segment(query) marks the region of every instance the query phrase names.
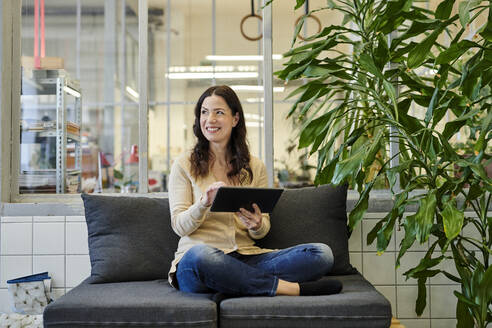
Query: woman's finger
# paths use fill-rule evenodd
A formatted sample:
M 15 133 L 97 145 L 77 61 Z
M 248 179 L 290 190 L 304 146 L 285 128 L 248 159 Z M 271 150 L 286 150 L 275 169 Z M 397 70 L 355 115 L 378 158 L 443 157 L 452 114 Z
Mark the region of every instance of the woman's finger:
M 252 204 L 254 211 L 254 213 L 257 215 L 261 215 L 261 210 L 257 204 L 255 203 Z

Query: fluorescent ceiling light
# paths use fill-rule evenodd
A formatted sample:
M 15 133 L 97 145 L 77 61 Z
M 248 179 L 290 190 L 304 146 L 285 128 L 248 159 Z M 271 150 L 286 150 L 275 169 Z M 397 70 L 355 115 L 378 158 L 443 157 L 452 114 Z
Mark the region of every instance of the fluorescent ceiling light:
M 257 122 L 247 122 L 245 123 L 246 127 L 257 127 L 255 128 L 263 127 L 263 123 Z
M 221 79 L 247 78 L 258 78 L 258 72 L 217 72 L 213 73 L 213 72 L 200 73 L 194 72 L 196 73 L 170 73 L 165 75 L 170 79 L 214 79 L 212 78 Z
M 138 92 L 135 91 L 135 90 L 128 86 L 126 86 L 126 90 L 129 94 L 135 98 L 139 98 L 139 96 Z
M 246 98 L 246 102 L 249 103 L 260 103 L 264 102 L 264 98 L 263 97 L 261 98 Z
M 263 86 L 245 85 L 232 85 L 230 86 L 233 90 L 238 91 L 253 91 L 262 92 L 264 91 L 264 87 Z M 286 87 L 273 87 L 273 92 L 284 92 L 285 88 Z
M 239 65 L 235 66 L 229 65 L 216 65 L 214 66 L 209 65 L 205 66 L 172 66 L 168 69 L 170 73 L 184 73 L 189 72 L 193 73 L 214 72 L 233 72 L 237 71 L 242 72 L 257 72 L 258 70 L 257 66 L 251 65 Z
M 245 118 L 247 119 L 259 121 L 263 121 L 263 116 L 258 115 L 260 114 L 248 113 L 244 113 Z
M 263 56 L 259 55 L 239 55 L 235 56 L 217 55 L 208 55 L 207 54 L 206 59 L 212 61 L 263 61 Z M 283 58 L 284 57 L 280 54 L 273 54 L 272 57 L 273 60 L 279 60 Z
M 80 92 L 77 91 L 68 86 L 64 86 L 64 91 L 68 93 L 77 98 L 80 98 L 81 96 Z

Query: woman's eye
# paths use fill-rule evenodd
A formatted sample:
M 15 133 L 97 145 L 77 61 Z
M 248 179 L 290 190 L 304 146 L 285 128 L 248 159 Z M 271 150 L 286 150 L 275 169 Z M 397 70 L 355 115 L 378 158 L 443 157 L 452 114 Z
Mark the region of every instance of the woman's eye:
M 222 111 L 217 111 L 217 114 L 223 115 L 225 113 Z
M 208 112 L 206 110 L 202 110 L 201 113 L 201 114 L 205 114 Z

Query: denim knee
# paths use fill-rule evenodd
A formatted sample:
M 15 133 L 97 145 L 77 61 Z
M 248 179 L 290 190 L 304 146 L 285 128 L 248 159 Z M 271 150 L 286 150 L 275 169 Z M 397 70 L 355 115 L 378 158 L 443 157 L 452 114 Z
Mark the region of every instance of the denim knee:
M 181 262 L 187 262 L 187 265 L 196 268 L 202 267 L 217 261 L 217 256 L 222 252 L 218 249 L 204 244 L 200 244 L 194 246 L 187 251 L 184 257 Z
M 324 269 L 321 271 L 324 271 L 326 275 L 326 273 L 330 272 L 333 266 L 334 262 L 334 258 L 333 253 L 330 247 L 327 245 L 323 243 L 314 243 L 312 244 L 315 248 L 315 254 L 318 258 L 320 267 Z

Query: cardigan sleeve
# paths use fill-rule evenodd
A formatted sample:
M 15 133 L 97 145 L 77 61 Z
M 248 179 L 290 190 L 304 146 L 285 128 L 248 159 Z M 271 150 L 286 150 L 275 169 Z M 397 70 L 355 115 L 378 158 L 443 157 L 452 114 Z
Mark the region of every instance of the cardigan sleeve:
M 268 186 L 268 182 L 266 168 L 264 164 L 261 160 L 258 159 L 256 160 L 258 168 L 254 173 L 254 174 L 258 175 L 253 177 L 254 184 L 253 182 L 253 187 L 259 187 L 264 188 Z M 260 239 L 266 236 L 270 229 L 270 218 L 268 213 L 262 213 L 262 223 L 259 229 L 255 231 L 251 230 L 248 230 L 249 236 L 254 239 Z
M 209 207 L 202 205 L 198 199 L 193 204 L 193 187 L 190 178 L 177 159 L 174 163 L 171 169 L 169 180 L 169 199 L 171 215 L 171 225 L 176 234 L 177 234 L 181 237 L 191 234 L 202 224 L 209 210 Z

